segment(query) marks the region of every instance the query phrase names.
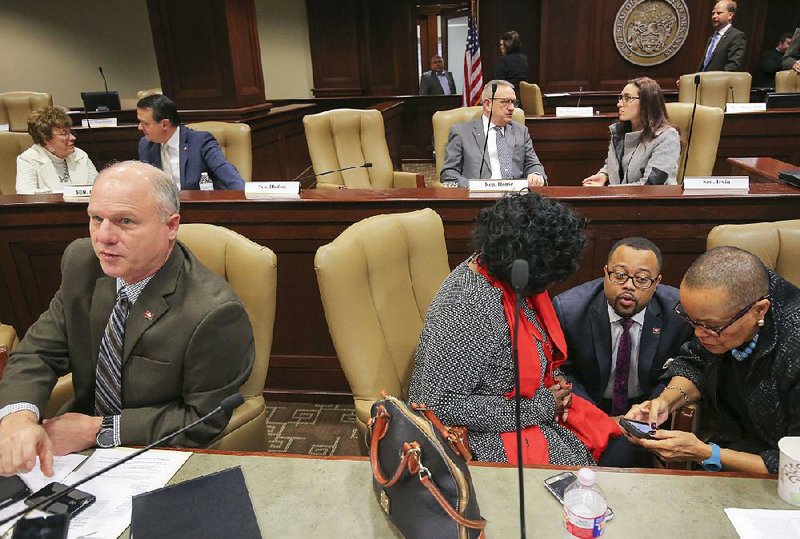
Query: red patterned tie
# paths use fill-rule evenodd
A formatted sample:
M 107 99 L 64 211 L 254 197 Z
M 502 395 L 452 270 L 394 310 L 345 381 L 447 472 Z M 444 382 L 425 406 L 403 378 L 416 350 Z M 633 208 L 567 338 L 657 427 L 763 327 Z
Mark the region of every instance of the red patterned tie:
M 628 382 L 630 365 L 631 347 L 631 339 L 629 331 L 634 322 L 629 318 L 622 318 L 620 321 L 623 331 L 619 339 L 619 343 L 616 361 L 613 390 L 611 415 L 618 415 L 625 414 L 628 410 Z

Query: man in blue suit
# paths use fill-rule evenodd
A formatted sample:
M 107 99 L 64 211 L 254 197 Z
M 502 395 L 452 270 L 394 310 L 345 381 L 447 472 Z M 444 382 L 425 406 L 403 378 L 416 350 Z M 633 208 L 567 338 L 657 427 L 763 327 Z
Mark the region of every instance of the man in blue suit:
M 167 96 L 156 94 L 141 99 L 137 104 L 138 129 L 144 134 L 138 146 L 139 159 L 165 171 L 182 190 L 198 190 L 201 173 L 207 172 L 215 189 L 244 190 L 244 181 L 235 166 L 228 162 L 215 138 L 209 132 L 195 131 L 182 124 L 175 104 Z
M 659 381 L 665 361 L 677 355 L 681 345 L 692 337 L 692 327 L 673 311 L 680 293 L 673 287 L 660 284 L 662 260 L 659 248 L 646 238 L 632 237 L 618 241 L 609 253 L 603 277 L 575 287 L 557 296 L 553 303 L 566 338 L 567 360 L 562 369 L 572 383 L 574 392 L 590 400 L 611 415 L 625 414 L 631 406 L 659 394 L 663 386 Z

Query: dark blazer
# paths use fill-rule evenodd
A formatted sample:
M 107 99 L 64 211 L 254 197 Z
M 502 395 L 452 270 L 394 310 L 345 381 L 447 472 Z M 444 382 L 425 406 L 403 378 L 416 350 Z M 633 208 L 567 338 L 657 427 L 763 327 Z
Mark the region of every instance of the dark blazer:
M 445 150 L 445 158 L 440 175 L 440 182 L 457 182 L 459 187 L 467 187 L 470 179 L 491 178 L 491 167 L 488 152 L 484 155 L 483 151 L 485 138 L 484 131 L 486 117 L 482 115 L 478 119 L 457 124 L 451 128 Z M 530 174 L 536 172 L 546 178 L 544 168 L 534 150 L 528 129 L 524 126 L 512 121 L 506 126 L 505 136 L 512 151 L 512 172 L 514 178 L 525 178 Z M 482 175 L 480 174 L 482 154 L 484 163 Z
M 420 82 L 419 95 L 444 95 L 444 91 L 437 75 L 431 71 L 423 72 Z M 451 94 L 457 94 L 455 83 L 451 72 L 445 71 L 444 73 L 451 89 Z
M 207 172 L 214 183 L 214 189 L 244 190 L 244 181 L 235 167 L 227 161 L 215 138 L 208 132 L 193 130 L 182 124 L 180 128 L 179 154 L 181 190 L 198 190 L 201 172 Z M 149 141 L 143 136 L 138 144 L 139 160 L 153 165 L 158 168 L 162 168 L 161 155 L 161 144 Z
M 800 27 L 798 27 L 793 34 L 792 41 L 783 58 L 781 64 L 781 70 L 787 70 L 792 68 L 795 62 L 800 61 Z
M 608 305 L 603 288 L 603 277 L 573 288 L 554 297 L 553 304 L 565 335 L 568 353 L 566 362 L 561 368 L 573 384 L 573 392 L 598 404 L 609 382 L 612 364 L 612 347 Z M 692 327 L 674 312 L 673 308 L 679 299 L 678 289 L 662 284 L 658 286 L 647 308 L 639 346 L 638 369 L 639 384 L 646 397 L 654 396 L 660 391 L 659 380 L 665 360 L 678 355 L 681 345 L 692 337 Z
M 513 52 L 500 57 L 495 68 L 495 79 L 504 80 L 514 85 L 517 99 L 520 100 L 520 81 L 529 81 L 530 73 L 527 56 L 518 52 Z
M 703 50 L 703 55 L 701 59 L 697 70 L 698 72 L 709 71 L 743 71 L 743 66 L 747 43 L 745 34 L 736 28 L 731 26 L 720 39 L 707 65 L 704 70 L 703 62 L 713 35 L 709 37 Z
M 195 420 L 214 409 L 225 398 L 237 392 L 251 372 L 254 355 L 254 340 L 250 323 L 244 307 L 225 281 L 198 261 L 184 245 L 178 242 L 164 265 L 146 286 L 130 310 L 125 327 L 123 358 L 123 409 L 120 422 L 122 445 L 145 445 Z M 62 258 L 62 285 L 51 302 L 49 309 L 33 324 L 12 354 L 0 386 L 0 407 L 17 402 L 30 402 L 43 411 L 58 377 L 72 371 L 75 396 L 60 412 L 94 413 L 95 373 L 101 339 L 116 299 L 116 279 L 104 275 L 88 237 L 74 241 L 68 246 Z M 200 447 L 206 445 L 226 426 L 231 416 L 219 414 L 174 439 L 171 445 Z
M 770 87 L 774 88 L 775 84 L 775 73 L 780 70 L 781 62 L 784 56 L 780 51 L 773 47 L 763 53 L 761 59 L 759 66 L 754 75 L 753 82 L 753 87 Z

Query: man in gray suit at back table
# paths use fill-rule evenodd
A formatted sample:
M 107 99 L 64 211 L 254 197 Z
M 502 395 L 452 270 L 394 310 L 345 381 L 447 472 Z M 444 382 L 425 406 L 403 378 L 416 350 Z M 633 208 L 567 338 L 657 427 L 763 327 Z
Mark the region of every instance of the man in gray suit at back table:
M 743 66 L 747 43 L 745 33 L 732 26 L 737 6 L 736 2 L 732 0 L 724 0 L 716 3 L 712 11 L 712 26 L 714 31 L 708 40 L 704 52 L 704 56 L 698 67 L 697 72 L 712 71 L 744 71 Z
M 420 86 L 419 95 L 451 95 L 457 93 L 455 84 L 452 73 L 444 69 L 443 57 L 437 55 L 431 58 L 431 70 L 423 73 L 420 82 Z
M 531 138 L 526 126 L 512 121 L 516 98 L 514 87 L 508 81 L 494 80 L 486 84 L 482 93 L 483 114 L 478 119 L 457 124 L 451 128 L 445 150 L 445 157 L 440 176 L 440 181 L 447 186 L 467 187 L 470 179 L 514 179 L 527 178 L 529 187 L 544 185 L 546 177 L 544 168 L 534 150 Z M 496 96 L 492 99 L 492 85 L 496 85 Z M 488 144 L 484 143 L 489 132 Z

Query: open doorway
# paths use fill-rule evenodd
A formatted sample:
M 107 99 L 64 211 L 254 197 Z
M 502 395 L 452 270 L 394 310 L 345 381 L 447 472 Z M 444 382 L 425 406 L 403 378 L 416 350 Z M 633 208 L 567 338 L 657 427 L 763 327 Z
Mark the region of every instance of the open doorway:
M 467 31 L 468 2 L 465 0 L 460 2 L 440 3 L 418 3 L 417 8 L 417 74 L 420 78 L 422 73 L 431 69 L 430 63 L 433 56 L 442 56 L 445 66 L 445 70 L 452 72 L 456 87 L 456 93 L 461 94 L 464 86 L 463 75 L 463 65 Z

